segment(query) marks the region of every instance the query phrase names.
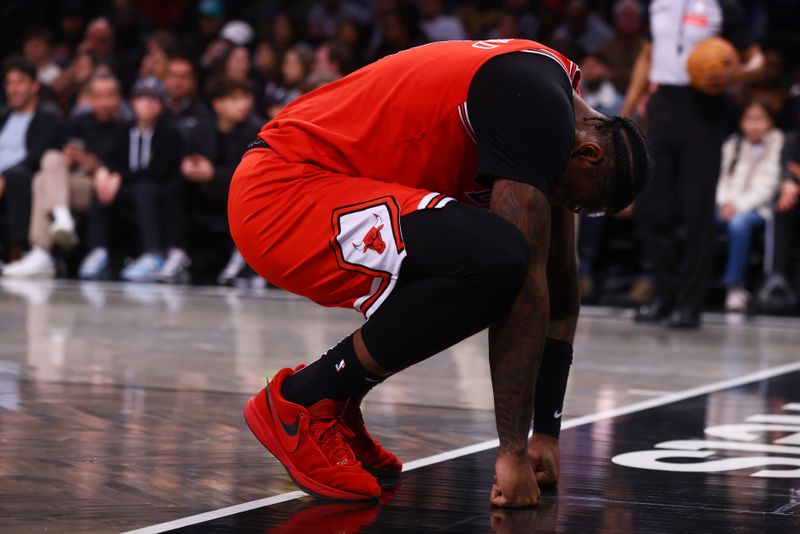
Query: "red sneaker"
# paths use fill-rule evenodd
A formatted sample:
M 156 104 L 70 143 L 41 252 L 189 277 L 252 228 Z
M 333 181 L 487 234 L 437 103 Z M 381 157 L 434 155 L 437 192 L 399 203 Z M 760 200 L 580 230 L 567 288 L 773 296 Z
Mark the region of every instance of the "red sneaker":
M 317 497 L 341 500 L 361 500 L 374 499 L 380 496 L 381 490 L 375 478 L 362 467 L 344 437 L 340 419 L 346 403 L 323 399 L 308 408 L 285 400 L 280 393 L 284 379 L 293 373 L 293 369 L 285 368 L 280 371 L 259 394 L 249 400 L 245 407 L 244 417 L 251 430 L 263 445 L 282 463 L 290 476 L 301 489 Z
M 351 432 L 345 434 L 346 440 L 358 459 L 363 465 L 365 469 L 380 479 L 393 479 L 399 477 L 402 470 L 402 464 L 395 455 L 387 450 L 367 432 L 360 407 L 361 399 L 353 399 L 348 403 L 341 420 Z

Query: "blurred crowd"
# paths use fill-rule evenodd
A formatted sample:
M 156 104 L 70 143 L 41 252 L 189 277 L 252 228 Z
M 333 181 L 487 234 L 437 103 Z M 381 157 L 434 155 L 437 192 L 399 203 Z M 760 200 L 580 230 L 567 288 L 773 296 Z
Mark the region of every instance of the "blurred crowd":
M 59 2 L 10 2 L 3 6 L 1 25 L 4 87 L 0 117 L 0 242 L 5 278 L 57 276 L 167 283 L 216 280 L 222 284 L 257 283 L 227 234 L 227 189 L 233 170 L 263 124 L 294 99 L 382 57 L 419 44 L 448 39 L 531 38 L 558 49 L 582 65 L 582 93 L 592 106 L 606 114 L 619 113 L 636 58 L 647 34 L 647 3 L 634 0 L 484 0 L 462 1 L 428 0 L 199 0 L 112 0 L 96 2 L 66 0 Z M 719 251 L 718 285 L 728 308 L 742 310 L 751 305 L 750 293 L 758 293 L 766 307 L 796 308 L 800 271 L 800 136 L 799 3 L 793 0 L 743 2 L 751 29 L 766 53 L 767 67 L 761 79 L 729 90 L 730 138 L 721 149 L 724 159 L 718 187 Z M 629 212 L 621 217 L 582 222 L 579 239 L 582 294 L 585 300 L 618 304 L 643 303 L 652 297 L 648 282 L 649 267 L 641 258 L 636 229 Z M 645 105 L 639 103 L 636 119 L 646 123 Z

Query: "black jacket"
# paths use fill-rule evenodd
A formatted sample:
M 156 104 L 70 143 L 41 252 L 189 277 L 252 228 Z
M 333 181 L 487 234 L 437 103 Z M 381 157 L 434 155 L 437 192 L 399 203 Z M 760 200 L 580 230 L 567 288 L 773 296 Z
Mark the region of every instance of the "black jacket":
M 40 102 L 29 125 L 26 135 L 26 142 L 27 156 L 22 162 L 6 171 L 6 173 L 24 173 L 32 176 L 39 168 L 42 156 L 46 150 L 53 148 L 61 148 L 64 142 L 64 121 L 58 109 L 50 103 Z M 0 112 L 0 129 L 2 129 L 11 113 L 10 108 Z
M 165 120 L 162 120 L 155 126 L 151 143 L 149 164 L 144 168 L 132 170 L 129 159 L 130 153 L 130 134 L 133 124 L 119 130 L 109 158 L 108 166 L 111 171 L 120 173 L 124 183 L 131 183 L 136 181 L 145 180 L 156 182 L 164 182 L 178 178 L 181 158 L 183 152 L 181 136 L 178 131 Z
M 251 114 L 247 119 L 228 132 L 223 133 L 216 128 L 216 144 L 215 153 L 211 160 L 214 167 L 214 177 L 206 186 L 217 195 L 227 196 L 232 176 L 243 156 L 248 144 L 256 138 L 263 124 L 263 120 Z

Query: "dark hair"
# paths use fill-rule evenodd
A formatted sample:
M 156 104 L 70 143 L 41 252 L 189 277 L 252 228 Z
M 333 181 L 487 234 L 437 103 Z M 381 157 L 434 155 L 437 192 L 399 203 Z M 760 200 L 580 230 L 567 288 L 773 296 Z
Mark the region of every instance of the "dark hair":
M 619 212 L 631 204 L 636 197 L 642 192 L 649 180 L 652 164 L 647 140 L 639 127 L 629 118 L 618 116 L 613 117 L 591 118 L 585 120 L 595 122 L 595 127 L 605 139 L 606 149 L 610 154 L 613 149 L 613 172 L 608 173 L 609 178 L 604 185 L 607 200 L 607 212 L 611 214 Z
M 12 71 L 18 71 L 29 77 L 34 82 L 37 78 L 37 71 L 34 65 L 21 56 L 11 56 L 3 62 L 3 77 L 5 78 L 8 73 Z
M 325 44 L 329 61 L 338 65 L 341 72 L 344 76 L 350 73 L 354 70 L 354 55 L 350 46 L 342 42 L 333 40 Z
M 773 125 L 776 123 L 776 116 L 771 106 L 763 99 L 756 97 L 749 100 L 746 105 L 742 109 L 742 118 L 749 107 L 759 107 L 766 113 Z M 736 138 L 733 155 L 729 166 L 727 170 L 727 174 L 733 174 L 739 161 L 743 139 L 743 135 L 741 133 L 737 133 L 735 138 Z
M 193 77 L 197 78 L 197 66 L 195 62 L 190 55 L 183 52 L 179 52 L 169 55 L 168 62 L 183 62 L 189 64 Z
M 221 77 L 210 80 L 207 92 L 209 97 L 213 100 L 227 97 L 235 93 L 240 92 L 252 95 L 253 91 L 251 85 L 245 80 L 234 79 L 227 77 Z
M 123 90 L 119 81 L 113 74 L 106 72 L 95 72 L 97 73 L 92 74 L 86 82 L 85 87 L 90 88 L 94 81 L 110 81 L 114 83 L 117 92 L 121 94 Z
M 53 35 L 51 31 L 46 28 L 42 27 L 38 27 L 30 30 L 25 34 L 23 39 L 23 43 L 31 40 L 36 39 L 42 40 L 46 42 L 48 46 L 51 46 L 53 41 Z

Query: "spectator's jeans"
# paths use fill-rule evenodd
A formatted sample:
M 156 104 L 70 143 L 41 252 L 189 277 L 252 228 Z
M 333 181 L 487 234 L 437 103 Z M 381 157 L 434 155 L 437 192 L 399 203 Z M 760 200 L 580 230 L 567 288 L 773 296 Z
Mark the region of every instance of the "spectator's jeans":
M 727 286 L 743 286 L 745 282 L 745 276 L 753 231 L 764 226 L 764 219 L 753 209 L 752 211 L 737 214 L 726 223 L 718 219 L 719 226 L 727 231 L 729 243 L 726 269 L 723 281 Z
M 89 219 L 89 249 L 100 247 L 108 248 L 112 221 L 113 216 L 121 209 L 132 208 L 135 216 L 135 220 L 140 236 L 142 253 L 161 253 L 161 208 L 160 204 L 162 185 L 154 182 L 143 180 L 128 184 L 124 180 L 113 202 L 107 205 L 100 203 L 96 195 L 93 195 Z
M 78 212 L 88 212 L 91 203 L 92 191 L 92 178 L 84 172 L 78 171 L 70 172 L 67 160 L 59 150 L 49 150 L 44 153 L 41 162 L 40 171 L 34 175 L 32 185 L 32 203 L 29 236 L 29 240 L 31 244 L 48 250 L 51 246 L 50 229 L 50 214 L 55 207 L 64 206 Z

